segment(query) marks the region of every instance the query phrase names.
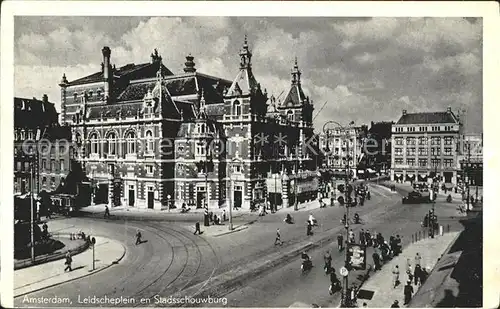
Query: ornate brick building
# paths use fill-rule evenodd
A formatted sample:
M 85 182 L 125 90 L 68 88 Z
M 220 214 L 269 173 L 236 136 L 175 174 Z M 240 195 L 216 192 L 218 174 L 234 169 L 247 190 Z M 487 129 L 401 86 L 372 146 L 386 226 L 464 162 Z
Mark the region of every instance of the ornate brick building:
M 298 147 L 300 143 L 313 136 L 312 117 L 312 102 L 303 94 L 297 62 L 292 72 L 292 85 L 284 101 L 277 102 L 262 89 L 252 72 L 251 53 L 245 40 L 240 56 L 240 68 L 234 82 L 197 72 L 192 55 L 187 56 L 183 74 L 174 74 L 163 65 L 161 57 L 156 50 L 151 55 L 151 62 L 137 65 L 129 64 L 119 68 L 111 65 L 111 50 L 107 47 L 102 48 L 103 60 L 100 72 L 69 82 L 64 74 L 61 82 L 62 122 L 70 126 L 77 148 L 77 160 L 83 163 L 84 169 L 95 185 L 94 202 L 145 208 L 161 209 L 172 203 L 201 207 L 205 204 L 212 208 L 227 204 L 248 208 L 252 201 L 261 202 L 270 197 L 270 191 L 277 191 L 276 186 L 268 190 L 269 179 L 279 179 L 286 190 L 279 194 L 279 201 L 286 206 L 297 196 L 299 200 L 315 198 L 314 178 L 311 171 L 315 169 L 311 147 Z M 283 137 L 278 144 L 273 142 L 278 135 Z M 264 137 L 259 142 L 257 136 Z

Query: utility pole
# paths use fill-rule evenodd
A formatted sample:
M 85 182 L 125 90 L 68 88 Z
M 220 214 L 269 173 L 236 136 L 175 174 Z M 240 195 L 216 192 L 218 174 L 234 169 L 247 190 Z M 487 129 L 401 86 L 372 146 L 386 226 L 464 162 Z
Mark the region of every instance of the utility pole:
M 345 170 L 346 172 L 344 194 L 345 192 L 345 210 L 346 218 L 345 223 L 346 239 L 349 243 L 349 208 L 351 203 L 350 199 L 350 195 L 348 187 L 349 185 L 350 172 L 349 159 L 349 150 L 348 133 L 344 128 L 345 138 L 347 142 L 346 151 L 346 163 Z M 348 281 L 348 274 L 344 278 L 344 288 L 343 307 L 347 307 L 349 305 Z M 345 254 L 345 261 L 344 267 L 349 270 L 348 251 L 346 247 Z

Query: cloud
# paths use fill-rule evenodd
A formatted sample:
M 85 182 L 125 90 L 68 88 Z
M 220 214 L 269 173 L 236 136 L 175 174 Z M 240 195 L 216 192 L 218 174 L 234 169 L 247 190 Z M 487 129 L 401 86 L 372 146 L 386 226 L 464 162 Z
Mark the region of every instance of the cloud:
M 239 51 L 246 33 L 252 54 L 253 71 L 258 82 L 272 94 L 276 96 L 289 89 L 294 58 L 297 57 L 305 93 L 315 102 L 316 114 L 324 102 L 329 101 L 314 122 L 319 124 L 330 119 L 351 119 L 360 124 L 383 120 L 398 120 L 402 107 L 412 110 L 446 110 L 447 105 L 457 109 L 461 106 L 482 111 L 482 20 L 457 18 L 317 18 L 299 17 L 295 18 L 233 17 L 54 17 L 16 17 L 15 37 L 16 95 L 40 97 L 44 92 L 59 103 L 59 81 L 64 71 L 70 81 L 99 70 L 102 59 L 101 48 L 106 45 L 112 49 L 111 61 L 118 67 L 125 64 L 150 62 L 149 56 L 154 48 L 158 48 L 165 65 L 175 73 L 182 72 L 186 55 L 192 53 L 198 71 L 232 80 L 239 69 Z M 475 127 L 481 127 L 482 119 L 477 117 L 472 120 Z

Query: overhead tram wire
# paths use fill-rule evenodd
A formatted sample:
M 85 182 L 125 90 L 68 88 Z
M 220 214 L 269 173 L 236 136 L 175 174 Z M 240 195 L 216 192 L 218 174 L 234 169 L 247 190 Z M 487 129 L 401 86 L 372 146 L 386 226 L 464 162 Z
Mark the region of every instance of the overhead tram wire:
M 315 120 L 320 113 L 324 108 L 328 102 L 329 101 L 325 101 L 325 102 L 318 112 L 317 113 L 315 117 L 313 117 L 313 121 Z

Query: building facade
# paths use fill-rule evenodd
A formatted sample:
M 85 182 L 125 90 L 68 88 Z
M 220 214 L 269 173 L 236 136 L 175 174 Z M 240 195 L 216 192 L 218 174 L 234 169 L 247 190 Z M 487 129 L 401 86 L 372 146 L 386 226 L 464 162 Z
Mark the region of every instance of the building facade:
M 71 145 L 71 136 L 69 128 L 59 126 L 57 113 L 53 103 L 49 103 L 47 95 L 43 95 L 43 100 L 19 98 L 14 98 L 14 194 L 24 194 L 30 192 L 53 191 L 58 188 L 70 171 L 72 154 Z M 33 177 L 33 184 L 31 184 L 31 177 Z
M 345 169 L 348 162 L 352 172 L 350 176 L 357 177 L 358 173 L 357 167 L 363 156 L 362 148 L 364 136 L 364 126 L 359 126 L 355 127 L 344 128 L 336 127 L 319 134 L 319 144 L 324 156 L 324 161 L 322 164 L 323 169 L 327 169 L 332 171 L 333 175 L 339 177 L 345 177 Z
M 459 162 L 460 171 L 458 175 L 460 184 L 464 185 L 479 186 L 483 186 L 483 134 L 468 134 L 461 136 L 461 141 L 460 154 L 458 158 Z
M 313 134 L 312 119 L 312 102 L 303 93 L 297 63 L 293 69 L 291 88 L 283 101 L 269 99 L 266 92 L 257 81 L 252 71 L 251 54 L 246 39 L 240 53 L 240 69 L 233 81 L 201 73 L 196 70 L 193 56 L 187 55 L 183 74 L 175 74 L 163 65 L 162 59 L 156 50 L 151 55 L 151 62 L 137 65 L 131 64 L 118 68 L 111 65 L 111 50 L 107 47 L 102 48 L 103 60 L 100 72 L 69 82 L 64 74 L 61 83 L 62 121 L 69 126 L 77 146 L 77 160 L 82 162 L 85 171 L 95 186 L 93 202 L 144 208 L 162 209 L 172 204 L 215 208 L 226 204 L 247 208 L 254 202 L 264 202 L 277 187 L 268 188 L 269 178 L 280 177 L 283 193 L 279 192 L 280 203 L 287 207 L 296 195 L 301 199 L 310 198 L 314 180 L 309 174 L 315 167 L 311 150 L 297 145 Z M 271 141 L 278 136 L 283 136 L 278 147 Z M 309 183 L 294 191 L 295 183 Z
M 391 167 L 391 180 L 402 182 L 426 182 L 435 181 L 456 186 L 459 169 L 458 156 L 459 140 L 462 127 L 457 116 L 448 108 L 446 112 L 408 113 L 405 109 L 397 123 L 392 126 Z

